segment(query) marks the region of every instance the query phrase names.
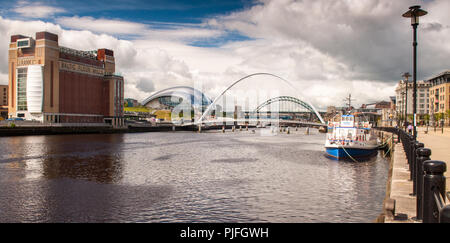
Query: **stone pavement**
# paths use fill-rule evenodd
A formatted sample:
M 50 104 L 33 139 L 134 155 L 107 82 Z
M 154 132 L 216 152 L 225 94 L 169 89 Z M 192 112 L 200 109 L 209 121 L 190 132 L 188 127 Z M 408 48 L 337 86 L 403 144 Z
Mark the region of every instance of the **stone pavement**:
M 444 175 L 446 176 L 446 191 L 450 191 L 450 131 L 449 127 L 444 128 L 444 133 L 442 133 L 442 129 L 437 128 L 435 133 L 434 128 L 430 127 L 428 129 L 428 133 L 425 135 L 426 127 L 418 127 L 418 133 L 417 140 L 423 143 L 425 147 L 431 149 L 432 153 L 430 157 L 433 160 L 440 160 L 446 162 L 447 166 L 447 170 Z
M 392 162 L 393 166 L 389 197 L 395 200 L 395 214 L 393 218 L 389 217 L 386 217 L 384 223 L 407 223 L 418 222 L 414 220 L 416 214 L 416 197 L 410 195 L 413 190 L 413 184 L 410 180 L 409 166 L 407 162 L 406 155 L 404 151 L 401 143 L 397 143 L 399 144 L 395 144 Z
M 413 183 L 409 180 L 410 176 L 409 167 L 406 159 L 406 155 L 404 151 L 401 143 L 395 144 L 392 162 L 392 175 L 390 185 L 389 197 L 395 200 L 395 213 L 394 217 L 386 217 L 384 223 L 415 223 L 420 222 L 415 220 L 416 214 L 416 197 L 410 195 L 413 190 Z M 434 160 L 440 160 L 447 163 L 447 170 L 445 174 L 447 178 L 446 183 L 446 191 L 450 191 L 450 128 L 444 128 L 444 132 L 442 134 L 442 129 L 437 128 L 435 133 L 434 128 L 430 127 L 428 129 L 428 133 L 426 127 L 418 127 L 418 133 L 417 140 L 423 143 L 425 147 L 431 149 L 432 153 L 430 157 Z

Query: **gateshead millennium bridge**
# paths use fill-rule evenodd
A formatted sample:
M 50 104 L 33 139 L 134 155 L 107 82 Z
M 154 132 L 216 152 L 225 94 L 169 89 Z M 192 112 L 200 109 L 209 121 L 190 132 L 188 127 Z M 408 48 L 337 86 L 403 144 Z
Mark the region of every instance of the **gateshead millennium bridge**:
M 173 124 L 188 126 L 187 125 L 205 126 L 224 123 L 229 124 L 272 124 L 276 123 L 293 124 L 299 124 L 315 126 L 323 126 L 326 124 L 320 114 L 311 103 L 297 97 L 286 95 L 282 95 L 268 98 L 253 108 L 248 105 L 239 106 L 235 103 L 230 105 L 235 109 L 227 112 L 227 105 L 220 106 L 220 101 L 226 100 L 226 95 L 234 86 L 252 77 L 269 76 L 288 85 L 290 90 L 297 91 L 288 81 L 278 76 L 268 73 L 256 73 L 244 77 L 236 81 L 229 86 L 218 96 L 213 101 L 197 89 L 186 86 L 179 86 L 166 89 L 156 92 L 142 102 L 143 105 L 156 110 L 161 109 L 170 110 Z M 183 118 L 181 124 L 178 118 Z M 237 98 L 232 98 L 233 101 Z

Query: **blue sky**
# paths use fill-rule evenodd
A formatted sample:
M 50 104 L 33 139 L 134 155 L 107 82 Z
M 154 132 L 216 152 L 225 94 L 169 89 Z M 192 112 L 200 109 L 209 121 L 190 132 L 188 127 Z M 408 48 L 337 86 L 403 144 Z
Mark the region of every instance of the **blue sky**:
M 59 13 L 58 15 L 67 16 L 75 15 L 82 16 L 89 16 L 115 18 L 119 18 L 132 21 L 151 22 L 200 23 L 203 18 L 209 17 L 220 14 L 225 14 L 252 6 L 255 2 L 252 0 L 193 0 L 145 0 L 130 0 L 126 1 L 122 0 L 102 0 L 92 1 L 88 0 L 74 1 L 65 1 L 43 0 L 38 2 L 42 5 L 55 7 L 64 9 L 68 12 Z M 23 2 L 26 4 L 32 3 L 33 1 L 1 1 L 3 10 L 12 9 L 17 6 L 18 3 Z M 13 17 L 18 17 L 11 13 L 6 12 L 4 16 Z
M 127 1 L 111 0 L 107 1 L 103 0 L 93 1 L 84 0 L 80 1 L 66 1 L 44 0 L 39 2 L 22 0 L 14 2 L 8 1 L 2 2 L 3 6 L 1 12 L 3 17 L 20 20 L 39 20 L 53 22 L 57 19 L 63 17 L 90 17 L 98 19 L 104 19 L 126 21 L 143 24 L 152 29 L 168 30 L 185 26 L 197 26 L 203 23 L 207 19 L 225 15 L 250 8 L 258 3 L 253 0 L 211 0 L 207 1 L 203 0 L 152 0 L 148 1 L 136 0 Z M 231 41 L 236 41 L 249 40 L 249 38 L 236 31 L 225 31 L 222 35 L 213 37 L 196 39 L 187 41 L 189 45 L 204 47 L 215 47 L 223 45 Z M 33 16 L 21 14 L 17 14 L 17 6 L 34 6 L 32 5 L 44 6 L 54 8 L 53 13 L 42 16 Z M 140 34 L 126 34 L 114 33 L 114 35 L 123 39 L 133 39 Z
M 84 1 L 27 0 L 13 1 L 0 0 L 0 53 L 7 53 L 9 37 L 14 34 L 33 36 L 36 32 L 45 30 L 59 35 L 59 45 L 84 50 L 94 50 L 98 48 L 111 48 L 115 53 L 117 70 L 125 76 L 126 82 L 125 93 L 127 97 L 142 99 L 157 90 L 179 85 L 190 85 L 201 81 L 207 94 L 213 97 L 222 91 L 232 82 L 251 73 L 268 72 L 284 78 L 295 84 L 307 99 L 320 108 L 334 104 L 350 94 L 359 102 L 366 103 L 387 99 L 395 93 L 395 86 L 404 71 L 412 73 L 411 66 L 412 46 L 410 21 L 400 16 L 412 5 L 419 4 L 430 13 L 421 19 L 419 30 L 419 56 L 418 79 L 425 79 L 450 68 L 450 19 L 448 15 L 450 0 L 238 0 L 197 0 L 185 1 L 177 0 L 127 1 L 110 0 Z M 7 55 L 0 55 L 0 84 L 8 80 Z

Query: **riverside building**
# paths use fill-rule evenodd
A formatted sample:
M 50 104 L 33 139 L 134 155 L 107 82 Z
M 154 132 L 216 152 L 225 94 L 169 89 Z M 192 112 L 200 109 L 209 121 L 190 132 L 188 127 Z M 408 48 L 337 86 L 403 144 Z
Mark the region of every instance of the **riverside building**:
M 429 93 L 430 93 L 430 103 L 431 105 L 430 114 L 443 113 L 445 114 L 450 108 L 450 70 L 447 70 L 433 77 L 428 80 L 431 85 Z
M 413 82 L 409 80 L 406 91 L 406 84 L 400 80 L 395 90 L 396 91 L 395 102 L 396 100 L 395 106 L 396 112 L 399 117 L 404 117 L 406 110 L 408 116 L 412 116 L 413 112 Z M 432 84 L 428 81 L 420 80 L 417 83 L 417 94 L 416 98 L 417 106 L 416 112 L 418 120 L 422 120 L 426 114 L 428 114 L 430 110 L 429 95 L 429 90 Z M 408 119 L 410 122 L 412 118 L 408 117 Z
M 9 56 L 8 61 L 9 75 L 8 106 L 9 110 L 8 117 L 21 117 L 27 120 L 34 120 L 42 122 L 61 123 L 105 123 L 117 126 L 123 126 L 124 82 L 123 77 L 115 73 L 115 62 L 113 50 L 101 49 L 90 51 L 82 51 L 60 46 L 58 42 L 58 36 L 48 32 L 37 32 L 34 39 L 28 36 L 16 35 L 11 36 L 11 41 L 9 45 Z
M 6 85 L 0 85 L 0 120 L 7 118 L 8 110 L 8 86 Z

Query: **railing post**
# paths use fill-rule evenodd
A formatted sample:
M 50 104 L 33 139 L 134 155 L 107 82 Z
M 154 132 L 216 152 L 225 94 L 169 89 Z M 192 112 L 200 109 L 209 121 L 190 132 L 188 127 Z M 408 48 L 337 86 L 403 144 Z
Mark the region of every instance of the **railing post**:
M 418 155 L 417 153 L 418 149 L 423 148 L 424 146 L 424 144 L 417 141 L 416 141 L 414 145 L 414 150 L 412 167 L 411 174 L 412 174 L 413 188 L 413 196 L 416 195 L 417 191 L 417 185 L 416 180 L 417 182 L 417 161 Z
M 424 174 L 423 193 L 423 223 L 439 223 L 439 209 L 436 203 L 434 196 L 435 193 L 440 193 L 445 198 L 445 176 L 443 175 L 446 170 L 446 166 L 445 162 L 441 161 L 433 160 L 429 160 L 424 162 L 423 167 L 425 175 Z
M 440 223 L 450 223 L 450 205 L 448 205 L 444 207 L 440 212 L 439 224 Z
M 422 219 L 423 211 L 423 179 L 424 175 L 423 164 L 425 161 L 430 160 L 431 152 L 431 150 L 427 148 L 419 148 L 417 152 L 418 158 L 417 157 L 416 171 L 417 169 L 416 182 L 416 217 L 419 221 L 420 220 Z
M 413 159 L 415 155 L 415 142 L 412 138 L 410 141 L 410 150 L 409 159 L 408 164 L 409 162 L 410 177 L 411 182 L 413 179 L 413 163 L 414 159 Z

